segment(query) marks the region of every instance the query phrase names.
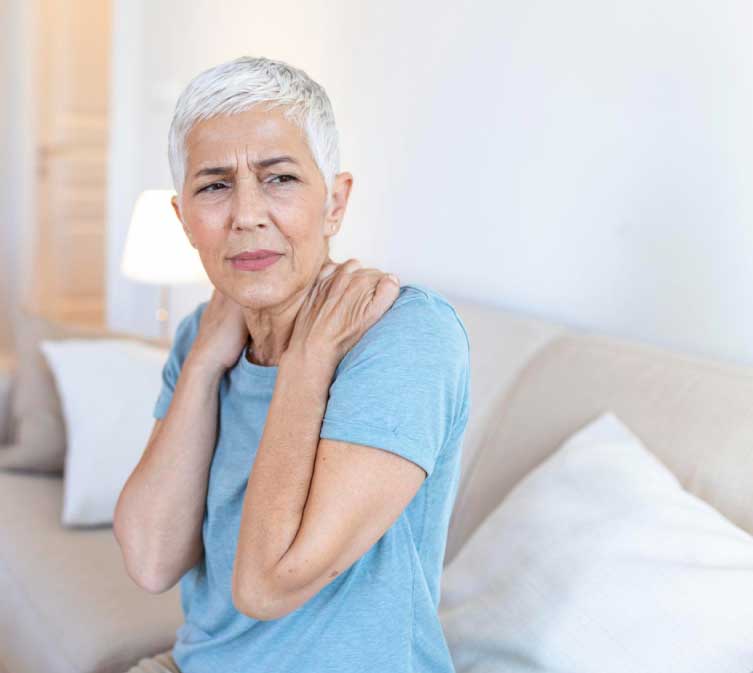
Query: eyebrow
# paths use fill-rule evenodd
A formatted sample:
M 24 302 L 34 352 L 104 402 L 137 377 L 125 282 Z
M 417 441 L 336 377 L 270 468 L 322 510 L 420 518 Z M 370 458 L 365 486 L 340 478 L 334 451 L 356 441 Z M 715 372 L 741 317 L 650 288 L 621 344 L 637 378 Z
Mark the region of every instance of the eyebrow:
M 266 168 L 275 164 L 287 162 L 299 165 L 299 162 L 291 156 L 286 155 L 272 157 L 254 162 L 252 162 L 254 167 L 259 168 Z M 194 174 L 193 179 L 208 175 L 226 175 L 234 170 L 234 166 L 210 166 L 201 169 Z

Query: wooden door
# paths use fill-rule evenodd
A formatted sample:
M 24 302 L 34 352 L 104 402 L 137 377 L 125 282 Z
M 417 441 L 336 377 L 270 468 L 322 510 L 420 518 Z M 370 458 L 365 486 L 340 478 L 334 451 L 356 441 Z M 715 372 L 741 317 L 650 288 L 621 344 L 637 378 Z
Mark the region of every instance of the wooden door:
M 54 319 L 101 326 L 105 324 L 106 196 L 110 42 L 110 2 L 99 0 L 39 0 L 37 35 L 37 65 L 35 98 L 38 104 L 36 161 L 37 169 L 35 195 L 37 215 L 35 241 L 32 247 L 33 281 L 25 302 L 34 310 Z

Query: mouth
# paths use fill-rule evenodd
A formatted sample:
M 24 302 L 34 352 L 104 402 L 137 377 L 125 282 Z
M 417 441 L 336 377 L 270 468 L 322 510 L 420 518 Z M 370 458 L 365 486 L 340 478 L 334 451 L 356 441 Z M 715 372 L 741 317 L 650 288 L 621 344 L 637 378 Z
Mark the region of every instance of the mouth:
M 246 250 L 229 257 L 229 259 L 259 259 L 274 255 L 278 255 L 283 254 L 274 250 L 268 249 L 257 249 L 253 250 Z
M 235 269 L 253 271 L 264 269 L 273 265 L 283 256 L 279 253 L 274 253 L 259 257 L 251 257 L 246 254 L 241 254 L 229 259 L 232 265 Z

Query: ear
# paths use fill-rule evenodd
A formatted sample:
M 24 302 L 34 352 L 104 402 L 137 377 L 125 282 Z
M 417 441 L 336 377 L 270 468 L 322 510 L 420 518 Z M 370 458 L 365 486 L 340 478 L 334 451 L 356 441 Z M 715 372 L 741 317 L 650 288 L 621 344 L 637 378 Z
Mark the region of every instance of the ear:
M 329 202 L 328 207 L 325 213 L 324 223 L 325 227 L 325 237 L 333 236 L 338 233 L 344 217 L 353 181 L 353 176 L 348 172 L 341 172 L 335 176 Z
M 174 210 L 179 221 L 180 221 L 192 247 L 196 248 L 190 231 L 182 217 L 178 200 L 176 195 L 171 196 L 171 204 Z

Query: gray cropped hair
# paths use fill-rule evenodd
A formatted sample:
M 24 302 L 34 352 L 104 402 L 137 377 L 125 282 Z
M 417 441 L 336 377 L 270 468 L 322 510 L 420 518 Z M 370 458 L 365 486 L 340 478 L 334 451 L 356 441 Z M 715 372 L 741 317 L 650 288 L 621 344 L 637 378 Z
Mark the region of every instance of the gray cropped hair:
M 339 172 L 338 135 L 331 103 L 323 87 L 312 79 L 303 71 L 281 61 L 260 57 L 243 56 L 205 70 L 193 78 L 178 97 L 168 135 L 168 158 L 174 186 L 180 198 L 184 184 L 186 167 L 186 136 L 197 122 L 212 117 L 242 112 L 259 103 L 266 103 L 266 109 L 284 105 L 283 114 L 303 130 L 314 160 L 324 180 L 328 203 L 335 175 Z

